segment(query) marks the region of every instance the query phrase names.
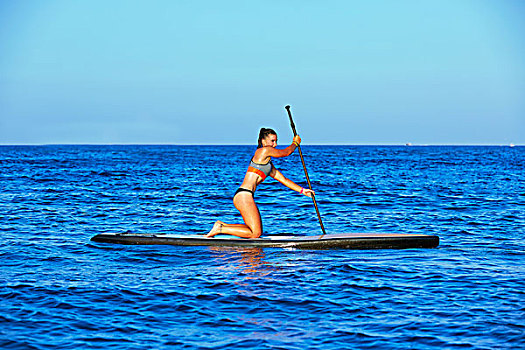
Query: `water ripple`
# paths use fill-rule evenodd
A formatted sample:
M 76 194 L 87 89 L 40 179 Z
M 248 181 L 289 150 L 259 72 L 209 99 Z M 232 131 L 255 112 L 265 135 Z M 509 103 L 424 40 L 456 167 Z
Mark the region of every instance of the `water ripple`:
M 240 218 L 230 199 L 241 180 L 253 146 L 0 146 L 0 255 L 2 259 L 0 293 L 0 347 L 22 349 L 102 349 L 187 348 L 210 349 L 254 348 L 297 349 L 385 348 L 392 349 L 525 348 L 524 266 L 525 246 L 523 239 L 525 192 L 523 147 L 393 147 L 371 146 L 304 146 L 303 150 L 325 225 L 329 232 L 375 231 L 440 234 L 441 242 L 439 249 L 306 251 L 275 249 L 237 249 L 198 247 L 122 246 L 90 243 L 89 238 L 98 232 L 165 232 L 194 234 L 206 232 L 216 219 L 238 223 Z M 319 233 L 319 226 L 311 201 L 268 179 L 256 192 L 266 232 Z M 306 187 L 300 160 L 297 155 L 273 161 L 287 177 Z M 224 167 L 215 167 L 217 158 L 222 160 Z

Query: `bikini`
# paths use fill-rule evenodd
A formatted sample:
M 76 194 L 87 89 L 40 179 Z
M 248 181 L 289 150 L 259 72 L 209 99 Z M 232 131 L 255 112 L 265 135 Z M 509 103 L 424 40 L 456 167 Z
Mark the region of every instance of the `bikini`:
M 260 176 L 261 176 L 262 180 L 264 181 L 266 177 L 270 174 L 273 168 L 273 164 L 270 160 L 269 162 L 265 164 L 255 163 L 252 158 L 249 166 L 247 171 L 250 172 L 254 173 Z M 253 197 L 254 195 L 254 191 L 244 188 L 240 187 L 235 193 L 234 196 L 241 192 L 248 192 L 252 194 Z
M 273 164 L 271 160 L 267 163 L 265 164 L 255 163 L 252 159 L 248 168 L 248 172 L 252 172 L 262 177 L 263 182 L 265 178 L 270 174 L 272 169 L 273 169 Z

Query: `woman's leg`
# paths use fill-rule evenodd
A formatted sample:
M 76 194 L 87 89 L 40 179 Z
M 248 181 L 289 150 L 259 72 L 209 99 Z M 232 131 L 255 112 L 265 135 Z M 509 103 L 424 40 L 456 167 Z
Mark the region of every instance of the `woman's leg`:
M 218 221 L 215 223 L 212 229 L 205 237 L 212 237 L 220 233 L 233 235 L 244 238 L 258 238 L 262 233 L 262 223 L 259 211 L 251 193 L 244 193 L 240 192 L 234 198 L 234 205 L 240 212 L 246 224 L 225 224 L 224 222 Z

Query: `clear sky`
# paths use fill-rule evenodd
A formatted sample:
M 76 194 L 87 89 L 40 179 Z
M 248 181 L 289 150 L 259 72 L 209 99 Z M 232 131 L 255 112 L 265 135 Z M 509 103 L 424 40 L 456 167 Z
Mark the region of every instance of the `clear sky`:
M 291 104 L 298 131 L 305 144 L 461 144 L 525 144 L 525 0 L 362 1 L 262 0 L 227 1 L 167 0 L 160 1 L 106 0 L 0 0 L 0 144 L 97 143 L 254 144 L 261 126 L 276 128 L 282 143 L 291 142 L 291 133 L 284 105 Z

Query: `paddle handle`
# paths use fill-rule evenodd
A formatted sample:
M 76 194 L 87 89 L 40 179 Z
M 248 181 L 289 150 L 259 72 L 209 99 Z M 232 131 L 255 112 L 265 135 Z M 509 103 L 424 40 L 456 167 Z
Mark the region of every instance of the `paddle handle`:
M 304 159 L 301 148 L 298 144 L 297 146 L 305 174 L 306 179 L 310 190 L 312 190 L 312 188 L 308 173 L 306 167 Z M 315 197 L 315 193 L 312 193 L 312 198 L 317 215 L 323 234 L 324 235 L 326 235 L 326 233 L 321 217 Z M 295 125 L 293 121 L 293 120 L 289 105 L 286 105 L 285 108 L 288 114 L 290 122 L 291 127 L 295 137 L 296 135 L 297 137 L 297 133 Z
M 291 107 L 288 105 L 286 105 L 285 108 L 287 112 L 289 117 L 290 123 L 294 136 L 297 136 L 296 128 L 295 125 L 293 121 L 292 115 L 290 109 Z

